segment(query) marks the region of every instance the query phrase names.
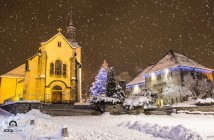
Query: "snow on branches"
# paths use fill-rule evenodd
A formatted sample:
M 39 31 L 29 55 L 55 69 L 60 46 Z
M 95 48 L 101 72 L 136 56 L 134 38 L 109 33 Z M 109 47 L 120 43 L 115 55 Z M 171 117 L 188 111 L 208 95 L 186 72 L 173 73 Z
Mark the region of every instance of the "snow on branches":
M 97 96 L 101 94 L 105 94 L 106 92 L 107 75 L 107 73 L 105 69 L 103 68 L 102 67 L 99 71 L 98 75 L 96 76 L 95 81 L 93 84 L 93 85 L 90 89 L 91 96 Z
M 98 75 L 96 76 L 95 81 L 90 89 L 91 94 L 90 100 L 92 103 L 109 102 L 115 103 L 116 102 L 123 102 L 125 99 L 124 91 L 122 91 L 122 89 L 118 84 L 118 86 L 116 85 L 115 72 L 113 67 L 112 67 L 109 69 L 106 68 L 106 64 L 107 64 L 106 61 L 104 61 L 105 65 L 104 64 L 99 71 Z
M 210 80 L 206 79 L 202 79 L 194 78 L 189 74 L 189 75 L 184 76 L 184 87 L 190 91 L 192 92 L 193 96 L 194 99 L 201 98 L 208 98 L 213 96 L 213 92 L 214 86 L 212 82 Z
M 109 97 L 113 96 L 113 95 L 116 91 L 116 85 L 115 72 L 113 67 L 111 67 L 108 72 L 107 81 L 107 86 L 105 87 L 107 87 L 106 91 L 107 91 L 106 95 Z

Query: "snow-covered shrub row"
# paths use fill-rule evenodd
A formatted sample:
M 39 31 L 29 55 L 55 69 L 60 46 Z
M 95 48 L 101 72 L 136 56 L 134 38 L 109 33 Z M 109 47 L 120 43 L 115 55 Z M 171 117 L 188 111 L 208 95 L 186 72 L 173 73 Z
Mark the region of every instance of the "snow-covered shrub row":
M 51 116 L 42 113 L 38 110 L 36 110 L 34 109 L 29 112 L 25 114 L 18 114 L 15 116 L 11 116 L 8 118 L 2 119 L 0 124 L 0 128 L 3 130 L 8 128 L 8 125 L 10 121 L 16 121 L 17 123 L 17 128 L 21 130 L 20 133 L 24 138 L 25 139 L 29 139 L 34 140 L 44 138 L 61 138 L 61 132 L 62 126 L 59 125 L 52 122 L 50 119 Z M 35 122 L 35 124 L 34 125 L 30 125 L 30 120 L 34 120 Z
M 205 105 L 214 105 L 214 99 L 210 98 L 206 98 L 204 99 L 197 99 L 196 101 L 196 105 L 202 106 Z
M 151 134 L 156 137 L 160 137 L 168 139 L 177 140 L 202 140 L 202 137 L 198 134 L 190 129 L 188 129 L 181 125 L 176 126 L 172 127 L 165 126 L 161 126 L 157 124 L 152 124 L 148 123 L 144 124 L 144 123 L 137 121 L 133 122 L 127 121 L 129 122 L 123 122 L 117 126 L 123 127 L 127 127 L 125 128 L 137 130 L 141 132 L 148 133 L 146 134 Z
M 109 97 L 102 95 L 99 96 L 91 96 L 90 99 L 91 102 L 96 104 L 97 103 L 103 103 L 101 102 L 107 103 L 111 103 L 116 104 L 114 103 L 119 103 L 122 101 L 116 98 Z
M 151 101 L 150 99 L 144 96 L 136 96 L 132 97 L 126 98 L 123 104 L 125 106 L 130 108 L 128 109 L 134 109 L 134 107 L 138 107 L 142 106 L 149 105 Z

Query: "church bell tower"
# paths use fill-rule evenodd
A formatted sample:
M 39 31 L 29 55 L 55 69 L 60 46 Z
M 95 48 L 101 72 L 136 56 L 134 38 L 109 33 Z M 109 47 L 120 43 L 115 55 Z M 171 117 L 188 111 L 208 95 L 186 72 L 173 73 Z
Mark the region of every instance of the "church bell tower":
M 76 29 L 73 25 L 72 16 L 72 10 L 69 15 L 70 17 L 69 16 L 70 20 L 69 25 L 67 28 L 67 39 L 72 42 L 73 42 L 77 41 L 75 40 L 76 34 Z

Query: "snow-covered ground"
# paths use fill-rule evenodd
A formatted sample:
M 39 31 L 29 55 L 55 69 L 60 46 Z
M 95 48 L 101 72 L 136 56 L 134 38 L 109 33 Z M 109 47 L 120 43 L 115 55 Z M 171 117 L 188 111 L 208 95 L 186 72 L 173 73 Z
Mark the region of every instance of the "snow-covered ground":
M 165 139 L 186 140 L 201 140 L 199 139 L 208 140 L 214 140 L 214 116 L 199 115 L 179 114 L 174 114 L 170 116 L 160 115 L 149 115 L 147 116 L 143 114 L 139 115 L 122 115 L 116 116 L 106 113 L 102 115 L 98 116 L 80 116 L 58 117 L 53 117 L 42 114 L 38 111 L 34 110 L 24 115 L 19 115 L 15 117 L 7 117 L 5 116 L 0 118 L 1 120 L 0 126 L 1 130 L 0 135 L 0 140 L 9 139 L 14 139 L 18 140 L 25 139 L 50 139 L 77 140 L 143 140 L 161 140 Z M 3 132 L 2 129 L 7 126 L 7 122 L 11 120 L 16 120 L 18 124 L 18 128 L 22 130 L 22 132 L 16 134 L 12 134 L 8 132 Z M 63 126 L 68 128 L 69 137 L 65 138 L 61 137 L 60 131 Z M 29 120 L 35 119 L 35 125 L 29 125 Z

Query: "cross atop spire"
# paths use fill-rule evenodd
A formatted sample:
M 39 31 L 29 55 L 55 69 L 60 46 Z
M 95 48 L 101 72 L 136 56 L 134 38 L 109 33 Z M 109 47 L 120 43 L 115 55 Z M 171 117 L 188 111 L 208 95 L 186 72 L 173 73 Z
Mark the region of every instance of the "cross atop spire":
M 60 33 L 62 30 L 63 29 L 59 28 L 56 30 Z

